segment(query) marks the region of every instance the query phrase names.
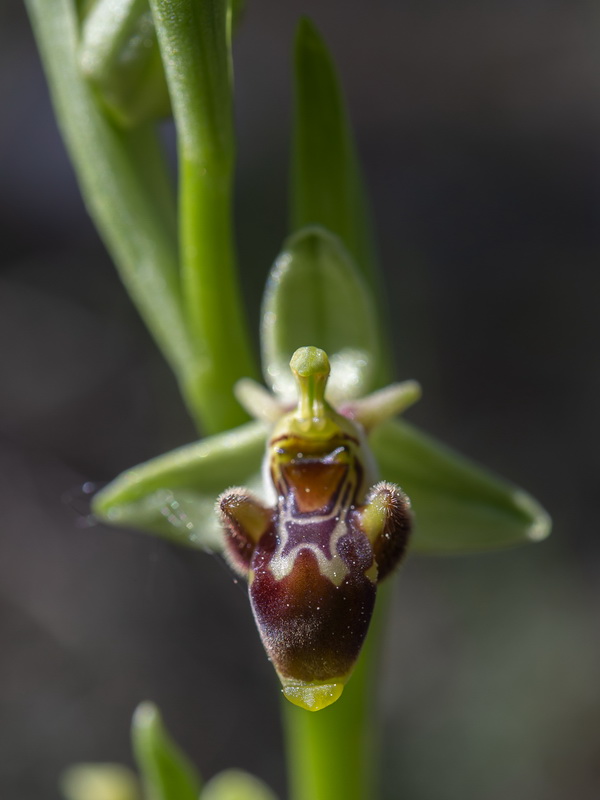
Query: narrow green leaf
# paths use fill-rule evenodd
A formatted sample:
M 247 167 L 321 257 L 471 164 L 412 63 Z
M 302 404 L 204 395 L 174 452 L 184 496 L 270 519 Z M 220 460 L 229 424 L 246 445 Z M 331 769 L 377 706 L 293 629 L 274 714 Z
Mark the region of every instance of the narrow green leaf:
M 292 230 L 313 224 L 321 225 L 340 237 L 367 279 L 372 280 L 375 270 L 370 228 L 362 186 L 359 165 L 350 125 L 334 64 L 323 40 L 311 20 L 304 19 L 299 23 L 296 39 L 295 62 L 295 112 L 292 157 Z
M 486 470 L 403 421 L 398 420 L 385 423 L 375 430 L 370 441 L 383 478 L 400 485 L 410 498 L 415 515 L 415 531 L 411 547 L 414 552 L 437 554 L 481 551 L 542 540 L 550 533 L 551 521 L 547 513 L 529 494 Z
M 217 432 L 233 426 L 247 418 L 232 393 L 237 380 L 255 373 L 236 273 L 232 211 L 234 151 L 230 47 L 230 12 L 227 0 L 150 0 L 170 93 L 178 140 L 180 202 L 180 243 L 184 304 L 188 325 L 203 360 L 197 376 L 198 384 L 197 400 L 208 432 Z
M 276 800 L 276 796 L 265 783 L 248 773 L 237 769 L 232 769 L 219 773 L 206 784 L 201 796 L 201 800 Z
M 94 497 L 92 509 L 98 518 L 113 525 L 143 530 L 186 545 L 203 549 L 216 550 L 221 549 L 221 529 L 214 511 L 215 501 L 219 494 L 232 485 L 244 485 L 258 490 L 260 486 L 260 470 L 266 442 L 267 428 L 263 423 L 253 422 L 232 431 L 210 437 L 178 449 L 124 472 Z
M 119 270 L 122 279 L 152 334 L 176 373 L 186 401 L 193 415 L 197 406 L 194 395 L 198 362 L 187 331 L 182 308 L 179 280 L 174 197 L 166 164 L 153 126 L 148 124 L 131 131 L 119 130 L 99 108 L 93 90 L 83 77 L 79 65 L 79 29 L 74 0 L 27 0 L 27 6 L 44 64 L 58 121 L 74 164 L 86 204 Z
M 246 0 L 229 0 L 228 8 L 230 35 L 236 33 L 243 19 L 246 8 Z
M 145 701 L 136 708 L 132 724 L 132 738 L 135 757 L 145 786 L 146 800 L 199 800 L 201 781 L 195 769 L 173 741 L 164 727 L 159 711 L 154 704 Z
M 271 271 L 264 298 L 262 330 L 263 366 L 266 380 L 277 394 L 287 399 L 296 397 L 294 379 L 289 368 L 290 358 L 297 348 L 307 345 L 319 347 L 328 353 L 332 368 L 328 395 L 334 400 L 362 395 L 369 389 L 379 356 L 376 320 L 369 293 L 350 256 L 338 238 L 320 227 L 310 227 L 299 232 L 287 240 Z
M 94 86 L 108 109 L 120 124 L 130 126 L 167 115 L 170 110 L 170 102 L 151 13 L 147 0 L 97 0 L 83 20 L 80 53 L 80 64 L 83 73 Z
M 123 766 L 116 764 L 78 764 L 67 769 L 62 775 L 60 781 L 61 792 L 67 800 L 140 800 L 141 796 L 138 780 L 132 771 Z
M 304 19 L 298 25 L 295 54 L 295 98 L 291 177 L 291 222 L 293 231 L 308 225 L 319 224 L 339 236 L 353 258 L 375 297 L 380 310 L 377 327 L 381 356 L 374 378 L 375 386 L 383 386 L 389 379 L 391 358 L 385 332 L 387 325 L 386 300 L 376 257 L 369 207 L 351 127 L 335 67 L 324 41 L 311 21 Z

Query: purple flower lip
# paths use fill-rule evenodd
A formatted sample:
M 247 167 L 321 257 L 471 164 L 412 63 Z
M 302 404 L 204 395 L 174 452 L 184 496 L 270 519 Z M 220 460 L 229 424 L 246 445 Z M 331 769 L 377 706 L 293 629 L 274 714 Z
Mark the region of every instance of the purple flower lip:
M 359 570 L 349 570 L 338 587 L 323 572 L 313 550 L 306 548 L 297 553 L 292 570 L 279 581 L 270 570 L 270 562 L 276 546 L 276 537 L 268 534 L 259 544 L 252 560 L 250 598 L 255 620 L 266 651 L 281 679 L 286 697 L 299 705 L 316 711 L 339 697 L 356 661 L 368 629 L 375 601 L 375 585 Z M 370 547 L 364 536 L 358 534 L 363 540 L 363 558 L 355 561 L 363 567 Z M 356 545 L 346 551 L 361 549 Z
M 378 580 L 388 574 L 402 557 L 410 530 L 409 502 L 397 487 L 384 482 L 368 488 L 373 478 L 372 461 L 360 425 L 336 413 L 323 397 L 329 368 L 326 355 L 316 348 L 301 348 L 291 361 L 298 381 L 300 398 L 296 411 L 284 414 L 276 424 L 267 447 L 265 476 L 275 503 L 269 508 L 243 488 L 229 490 L 219 500 L 227 556 L 233 568 L 248 579 L 250 603 L 264 648 L 281 681 L 284 695 L 293 703 L 313 712 L 338 700 L 363 646 L 374 608 Z

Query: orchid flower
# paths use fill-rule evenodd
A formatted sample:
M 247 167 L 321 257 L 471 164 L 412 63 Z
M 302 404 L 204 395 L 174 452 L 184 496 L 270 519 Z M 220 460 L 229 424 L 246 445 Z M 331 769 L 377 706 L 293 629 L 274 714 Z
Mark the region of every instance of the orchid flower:
M 296 38 L 294 120 L 291 179 L 291 232 L 269 275 L 263 303 L 261 338 L 264 385 L 259 384 L 236 271 L 232 204 L 235 157 L 231 42 L 240 0 L 94 0 L 26 0 L 48 79 L 57 116 L 89 210 L 132 299 L 177 378 L 183 400 L 204 438 L 127 470 L 93 498 L 94 514 L 105 523 L 138 529 L 190 547 L 221 553 L 248 583 L 250 601 L 261 639 L 281 681 L 290 751 L 291 795 L 295 800 L 373 800 L 369 768 L 368 668 L 364 668 L 369 624 L 379 586 L 408 554 L 447 554 L 479 551 L 542 540 L 550 530 L 549 516 L 530 495 L 450 449 L 397 416 L 419 398 L 420 388 L 414 380 L 389 385 L 391 345 L 376 304 L 382 295 L 355 145 L 333 63 L 322 39 L 310 21 L 301 20 Z M 180 800 L 185 764 L 176 756 L 153 711 L 134 719 L 134 741 L 151 798 Z M 177 139 L 178 201 L 158 132 L 159 118 L 172 112 Z M 90 800 L 89 781 L 96 782 L 97 773 L 78 773 L 71 798 Z M 230 784 L 220 783 L 201 797 L 226 798 Z M 243 797 L 271 795 L 244 779 Z M 185 797 L 198 795 L 198 779 L 187 776 Z M 103 778 L 123 786 L 122 776 L 111 772 Z
M 314 226 L 291 237 L 273 266 L 265 295 L 262 327 L 264 374 L 271 390 L 248 378 L 238 382 L 236 395 L 256 421 L 181 448 L 125 472 L 97 495 L 92 506 L 100 520 L 144 530 L 190 546 L 223 553 L 236 573 L 247 579 L 254 616 L 268 655 L 280 677 L 286 699 L 309 710 L 320 710 L 339 698 L 365 638 L 373 608 L 377 583 L 393 571 L 406 551 L 442 554 L 490 549 L 542 539 L 550 529 L 546 513 L 527 493 L 492 475 L 395 417 L 420 398 L 420 386 L 411 379 L 367 394 L 378 356 L 375 319 L 366 286 L 338 238 Z M 300 344 L 305 341 L 320 343 L 324 348 Z

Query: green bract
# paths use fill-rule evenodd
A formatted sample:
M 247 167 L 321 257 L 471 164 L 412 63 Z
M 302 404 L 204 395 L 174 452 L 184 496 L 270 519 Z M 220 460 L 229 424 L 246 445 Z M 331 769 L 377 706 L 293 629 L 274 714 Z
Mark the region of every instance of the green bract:
M 314 343 L 329 353 L 332 371 L 329 384 L 330 398 L 337 400 L 364 395 L 372 386 L 372 376 L 378 365 L 379 359 L 375 310 L 368 290 L 341 241 L 322 228 L 312 227 L 302 230 L 288 239 L 270 274 L 263 305 L 262 340 L 263 364 L 265 379 L 275 393 L 287 402 L 294 402 L 296 394 L 294 380 L 289 368 L 290 357 L 299 347 Z
M 226 770 L 216 775 L 203 786 L 200 778 L 195 769 L 166 730 L 157 707 L 153 703 L 145 702 L 139 705 L 134 714 L 131 733 L 134 752 L 141 780 L 130 770 L 118 764 L 79 764 L 67 769 L 61 777 L 61 790 L 66 800 L 276 800 L 276 796 L 261 780 L 246 772 L 236 769 Z
M 173 741 L 164 727 L 159 711 L 154 704 L 146 702 L 137 707 L 132 724 L 132 738 L 134 752 L 143 783 L 146 800 L 199 800 L 201 781 L 195 769 Z
M 374 283 L 375 273 L 372 239 L 356 149 L 334 65 L 326 46 L 311 20 L 305 19 L 299 23 L 296 39 L 295 58 L 295 112 L 291 172 L 292 188 L 291 221 L 293 230 L 317 223 L 341 238 L 362 274 L 370 281 Z

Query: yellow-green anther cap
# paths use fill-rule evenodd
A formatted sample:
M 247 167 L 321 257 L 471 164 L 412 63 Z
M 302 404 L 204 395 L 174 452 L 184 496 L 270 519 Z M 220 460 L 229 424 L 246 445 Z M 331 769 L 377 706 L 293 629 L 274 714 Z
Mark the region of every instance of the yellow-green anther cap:
M 330 371 L 329 359 L 324 351 L 316 347 L 308 346 L 296 350 L 289 364 L 297 383 L 299 398 L 296 416 L 304 420 L 321 420 L 327 415 L 327 406 L 324 395 Z

